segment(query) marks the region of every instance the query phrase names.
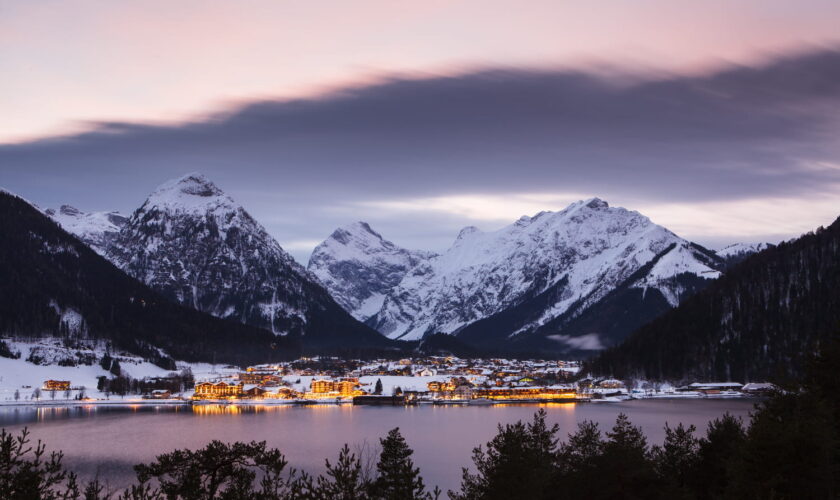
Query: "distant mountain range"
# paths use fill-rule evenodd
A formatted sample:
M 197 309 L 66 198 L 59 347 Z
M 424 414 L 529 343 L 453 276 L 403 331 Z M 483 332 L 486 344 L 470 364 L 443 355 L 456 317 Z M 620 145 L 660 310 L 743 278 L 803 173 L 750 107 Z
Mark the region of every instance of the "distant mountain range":
M 436 333 L 452 334 L 473 345 L 501 349 L 579 353 L 613 345 L 637 327 L 664 312 L 717 278 L 727 265 L 727 259 L 679 237 L 636 212 L 609 206 L 605 201 L 595 198 L 574 203 L 561 212 L 543 212 L 531 217 L 525 216 L 505 228 L 487 234 L 471 226 L 462 230 L 451 248 L 440 254 L 403 249 L 386 240 L 363 221 L 338 229 L 313 251 L 308 268 L 350 312 L 392 339 L 417 340 Z
M 160 185 L 129 217 L 114 212 L 84 213 L 68 205 L 44 212 L 122 270 L 170 300 L 209 314 L 270 331 L 277 337 L 303 338 L 310 347 L 389 348 L 394 340 L 418 341 L 440 333 L 455 336 L 460 344 L 494 352 L 541 352 L 578 356 L 616 345 L 635 329 L 665 313 L 715 280 L 730 266 L 766 246 L 737 244 L 715 253 L 678 236 L 639 213 L 612 206 L 597 198 L 576 202 L 561 211 L 525 216 L 498 231 L 483 232 L 471 226 L 462 230 L 451 247 L 442 253 L 404 249 L 389 241 L 363 221 L 338 228 L 313 251 L 306 270 L 294 261 L 256 220 L 207 178 L 196 172 Z
M 724 276 L 676 308 L 638 329 L 622 344 L 601 354 L 589 366 L 594 372 L 621 377 L 639 377 L 659 379 L 676 379 L 692 377 L 707 380 L 784 380 L 801 375 L 805 360 L 827 342 L 840 340 L 840 237 L 840 218 L 831 225 L 790 241 L 767 247 L 730 268 Z

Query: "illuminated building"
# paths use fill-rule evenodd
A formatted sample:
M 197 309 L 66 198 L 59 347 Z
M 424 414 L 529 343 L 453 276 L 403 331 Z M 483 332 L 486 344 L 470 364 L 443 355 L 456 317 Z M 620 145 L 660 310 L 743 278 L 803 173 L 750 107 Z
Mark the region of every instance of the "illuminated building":
M 249 370 L 238 374 L 238 380 L 245 384 L 256 384 L 279 383 L 282 378 L 272 372 L 262 372 L 253 370 L 249 368 Z
M 310 392 L 305 395 L 308 397 L 319 398 L 348 397 L 362 394 L 362 391 L 358 390 L 359 382 L 358 378 L 346 378 L 336 381 L 325 379 L 313 379 L 310 384 Z
M 216 383 L 208 382 L 202 382 L 195 385 L 194 399 L 209 399 L 232 398 L 238 398 L 243 396 L 243 382 L 235 384 L 223 382 Z
M 70 389 L 70 381 L 56 380 L 46 380 L 43 385 L 43 390 L 50 391 L 65 391 Z
M 474 398 L 483 398 L 495 400 L 523 400 L 546 399 L 576 399 L 579 397 L 575 389 L 567 388 L 533 387 L 517 387 L 515 388 L 500 388 L 478 389 L 473 390 L 472 394 Z

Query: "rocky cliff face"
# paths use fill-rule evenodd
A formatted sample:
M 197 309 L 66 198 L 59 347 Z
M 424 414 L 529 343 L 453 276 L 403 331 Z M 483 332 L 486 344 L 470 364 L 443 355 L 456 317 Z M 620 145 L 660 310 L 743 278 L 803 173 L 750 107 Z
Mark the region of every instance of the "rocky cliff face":
M 368 319 L 380 310 L 387 294 L 400 283 L 410 269 L 434 256 L 431 252 L 415 251 L 404 249 L 385 239 L 365 222 L 358 222 L 337 229 L 322 243 L 316 247 L 309 261 L 308 270 L 324 284 L 338 303 L 358 319 L 363 321 Z

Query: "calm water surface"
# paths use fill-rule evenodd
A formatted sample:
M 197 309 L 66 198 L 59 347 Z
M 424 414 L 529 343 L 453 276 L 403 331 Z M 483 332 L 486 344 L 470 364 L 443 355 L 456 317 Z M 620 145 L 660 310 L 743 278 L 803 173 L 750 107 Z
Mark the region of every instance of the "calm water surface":
M 533 405 L 443 407 L 427 405 L 412 407 L 387 407 L 318 405 L 305 407 L 288 406 L 112 407 L 56 408 L 0 407 L 0 425 L 13 432 L 28 426 L 33 437 L 44 441 L 50 449 L 63 449 L 67 465 L 85 478 L 98 474 L 114 487 L 122 487 L 134 478 L 132 464 L 150 461 L 158 454 L 178 448 L 200 448 L 210 440 L 237 441 L 264 440 L 284 453 L 294 467 L 321 474 L 325 457 L 333 460 L 344 442 L 356 447 L 372 447 L 390 428 L 399 427 L 415 453 L 415 461 L 428 485 L 438 485 L 445 491 L 459 486 L 462 467 L 470 465 L 471 448 L 485 443 L 495 435 L 497 424 L 530 419 L 539 406 Z M 662 443 L 665 422 L 692 424 L 704 432 L 708 422 L 726 412 L 746 418 L 756 402 L 749 400 L 639 400 L 620 403 L 551 404 L 542 406 L 548 413 L 549 423 L 559 423 L 563 439 L 582 419 L 598 422 L 602 430 L 609 429 L 620 411 L 628 414 L 633 423 L 643 428 L 651 443 Z

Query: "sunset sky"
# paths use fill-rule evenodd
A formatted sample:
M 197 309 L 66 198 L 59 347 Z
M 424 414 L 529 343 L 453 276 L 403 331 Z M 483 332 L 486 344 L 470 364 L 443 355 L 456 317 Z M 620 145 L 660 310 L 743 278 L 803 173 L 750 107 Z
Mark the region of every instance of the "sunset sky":
M 560 210 L 572 201 L 593 196 L 639 211 L 687 238 L 715 248 L 733 242 L 778 241 L 832 222 L 840 213 L 840 1 L 609 1 L 603 2 L 395 1 L 58 1 L 0 1 L 0 185 L 46 208 L 68 203 L 84 210 L 134 210 L 158 184 L 191 171 L 202 171 L 250 211 L 297 258 L 305 263 L 312 248 L 336 227 L 361 219 L 401 246 L 444 250 L 466 224 L 490 231 L 540 210 Z

